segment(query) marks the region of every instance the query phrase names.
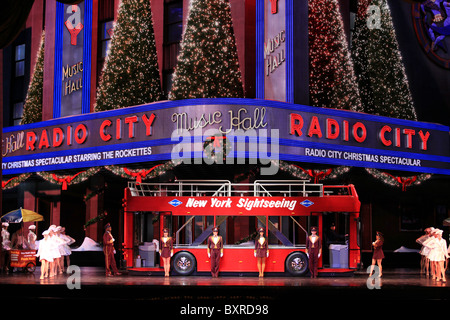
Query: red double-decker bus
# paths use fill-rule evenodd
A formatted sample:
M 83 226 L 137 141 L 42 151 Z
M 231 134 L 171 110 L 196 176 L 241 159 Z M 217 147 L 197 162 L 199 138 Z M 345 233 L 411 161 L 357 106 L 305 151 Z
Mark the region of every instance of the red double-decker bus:
M 168 228 L 174 239 L 174 254 L 172 258 L 172 274 L 187 275 L 210 271 L 210 260 L 207 255 L 206 241 L 215 225 L 224 240 L 224 254 L 220 263 L 220 272 L 244 273 L 257 271 L 257 265 L 254 256 L 254 243 L 258 228 L 264 227 L 269 241 L 270 254 L 266 261 L 266 272 L 285 272 L 291 275 L 305 275 L 308 271 L 308 260 L 305 250 L 306 239 L 312 226 L 318 227 L 319 233 L 323 240 L 323 253 L 319 261 L 319 272 L 337 273 L 352 272 L 357 269 L 360 262 L 359 229 L 359 219 L 360 201 L 353 185 L 345 185 L 341 186 L 316 184 L 301 180 L 265 181 L 256 181 L 250 184 L 235 183 L 213 180 L 212 181 L 179 181 L 172 183 L 140 183 L 130 182 L 125 190 L 123 223 L 124 229 L 124 256 L 128 268 L 135 270 L 146 270 L 145 266 L 137 269 L 135 263 L 141 244 L 150 237 L 158 239 L 163 228 Z M 330 224 L 337 226 L 341 234 L 341 243 L 329 243 L 327 233 Z M 146 269 L 154 271 L 160 268 L 156 265 Z

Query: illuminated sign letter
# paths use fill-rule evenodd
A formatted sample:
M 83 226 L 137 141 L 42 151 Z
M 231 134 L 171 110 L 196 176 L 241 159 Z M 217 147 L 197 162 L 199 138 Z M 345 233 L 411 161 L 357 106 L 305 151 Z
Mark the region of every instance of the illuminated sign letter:
M 278 0 L 270 0 L 271 6 L 271 12 L 272 14 L 276 14 L 278 11 Z
M 66 26 L 71 36 L 71 45 L 77 45 L 77 36 L 83 28 L 83 26 L 81 22 L 81 12 L 80 8 L 76 5 L 73 5 L 68 7 L 66 13 L 68 14 L 72 13 L 65 22 L 65 26 Z

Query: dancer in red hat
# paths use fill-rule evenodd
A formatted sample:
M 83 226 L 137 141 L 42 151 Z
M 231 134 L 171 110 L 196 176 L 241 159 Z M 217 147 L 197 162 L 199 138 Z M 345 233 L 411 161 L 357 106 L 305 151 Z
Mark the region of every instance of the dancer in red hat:
M 311 278 L 316 278 L 318 273 L 318 267 L 319 259 L 321 255 L 322 251 L 322 243 L 321 239 L 317 234 L 317 228 L 312 226 L 311 230 L 311 234 L 308 238 L 307 236 L 306 247 L 306 252 L 309 258 L 309 267 L 311 274 Z
M 161 237 L 160 242 L 160 249 L 159 251 L 164 267 L 165 276 L 167 277 L 169 276 L 170 268 L 170 259 L 173 255 L 173 242 L 172 237 L 169 237 L 169 231 L 167 228 L 163 229 L 163 237 Z
M 264 235 L 265 235 L 265 229 L 261 227 L 258 231 L 259 231 L 259 238 L 255 241 L 255 245 L 254 256 L 256 257 L 257 261 L 257 265 L 259 273 L 259 277 L 263 277 L 265 268 L 266 259 L 269 255 L 268 242 Z
M 374 249 L 373 252 L 371 270 L 370 268 L 369 278 L 372 274 L 374 269 L 375 264 L 377 264 L 379 269 L 379 272 L 378 277 L 382 277 L 382 261 L 385 257 L 382 249 L 384 242 L 384 238 L 383 234 L 379 231 L 377 231 L 376 234 L 376 241 L 373 242 L 372 245 Z
M 120 274 L 116 266 L 116 264 L 114 254 L 115 254 L 114 243 L 115 239 L 113 237 L 111 233 L 111 227 L 109 223 L 105 226 L 105 232 L 103 236 L 103 249 L 105 257 L 105 264 L 106 274 L 107 276 L 116 275 L 120 275 Z
M 223 241 L 222 237 L 218 235 L 218 231 L 219 231 L 217 227 L 214 227 L 213 231 L 213 235 L 208 238 L 207 245 L 207 254 L 211 261 L 211 271 L 212 277 L 218 277 L 219 268 L 220 264 L 220 259 L 223 255 Z

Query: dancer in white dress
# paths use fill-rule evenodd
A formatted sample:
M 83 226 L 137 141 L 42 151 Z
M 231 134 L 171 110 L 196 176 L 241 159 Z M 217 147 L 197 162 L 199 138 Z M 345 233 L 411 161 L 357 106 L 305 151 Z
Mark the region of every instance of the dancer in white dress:
M 442 238 L 443 231 L 439 229 L 435 229 L 432 233 L 433 237 L 432 237 L 424 242 L 424 245 L 430 248 L 430 252 L 428 256 L 431 264 L 432 270 L 432 278 L 433 280 L 446 282 L 445 271 L 445 262 L 449 256 L 447 249 L 447 245 L 446 240 Z
M 10 234 L 8 231 L 9 222 L 3 222 L 2 225 L 2 229 L 1 233 L 2 239 L 2 245 L 4 250 L 10 250 L 11 248 Z
M 65 245 L 66 241 L 61 236 L 61 231 L 62 227 L 58 225 L 55 229 L 55 240 L 57 243 L 58 249 L 60 256 L 56 261 L 56 272 L 60 274 L 64 272 L 64 257 L 66 253 L 65 249 Z
M 59 238 L 56 234 L 56 225 L 51 225 L 48 230 L 49 232 L 50 249 L 53 257 L 53 261 L 51 262 L 50 263 L 50 277 L 52 277 L 56 275 L 59 264 L 58 263 L 58 259 L 62 257 L 61 256 L 59 249 L 59 242 L 60 242 Z
M 42 233 L 44 237 L 43 239 L 39 241 L 39 248 L 36 255 L 39 259 L 41 263 L 41 274 L 40 279 L 43 279 L 49 276 L 49 264 L 53 262 L 53 255 L 51 251 L 51 243 L 49 237 L 49 231 L 47 230 Z
M 430 273 L 430 262 L 428 256 L 430 252 L 430 248 L 422 244 L 431 237 L 431 232 L 435 229 L 432 227 L 430 227 L 425 229 L 425 234 L 420 237 L 415 241 L 422 246 L 420 252 L 421 257 L 421 261 L 420 263 L 421 269 L 420 274 L 424 274 L 428 277 Z
M 71 251 L 70 245 L 74 243 L 75 241 L 74 239 L 69 236 L 65 234 L 65 228 L 63 227 L 57 227 L 57 232 L 58 236 L 61 241 L 59 248 L 61 256 L 60 260 L 59 261 L 62 272 L 64 272 L 65 268 L 64 267 L 64 260 L 66 260 L 67 266 L 68 268 L 70 265 L 70 256 L 72 252 Z
M 30 225 L 29 228 L 29 232 L 27 238 L 27 245 L 29 249 L 35 250 L 37 249 L 36 242 L 37 237 L 34 230 L 36 229 L 36 226 L 34 225 Z

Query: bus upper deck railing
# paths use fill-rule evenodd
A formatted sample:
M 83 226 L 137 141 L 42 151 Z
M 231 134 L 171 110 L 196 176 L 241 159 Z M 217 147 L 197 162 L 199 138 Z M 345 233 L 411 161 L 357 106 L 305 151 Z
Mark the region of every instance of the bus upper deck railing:
M 258 180 L 252 183 L 233 183 L 227 180 L 182 180 L 170 183 L 145 183 L 127 182 L 132 196 L 185 196 L 196 197 L 207 196 L 216 197 L 225 196 L 258 197 L 270 197 L 277 196 L 290 197 L 301 196 L 306 197 L 310 196 L 343 195 L 350 195 L 352 190 L 347 186 L 323 186 L 323 184 L 310 183 L 308 180 Z

